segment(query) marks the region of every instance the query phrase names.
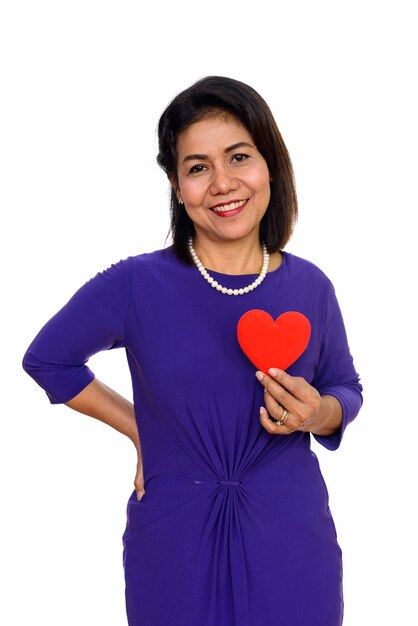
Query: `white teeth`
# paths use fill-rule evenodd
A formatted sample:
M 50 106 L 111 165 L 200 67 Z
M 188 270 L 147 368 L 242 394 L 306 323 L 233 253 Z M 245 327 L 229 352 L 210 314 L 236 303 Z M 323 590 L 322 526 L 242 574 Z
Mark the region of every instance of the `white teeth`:
M 216 212 L 227 212 L 233 210 L 242 206 L 245 204 L 246 200 L 243 200 L 238 202 L 234 202 L 229 204 L 216 207 L 215 206 L 213 210 Z

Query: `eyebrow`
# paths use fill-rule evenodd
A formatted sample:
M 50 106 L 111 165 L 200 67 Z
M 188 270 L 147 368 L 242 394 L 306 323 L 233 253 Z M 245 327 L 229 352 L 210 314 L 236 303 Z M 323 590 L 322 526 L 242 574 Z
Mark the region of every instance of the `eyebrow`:
M 255 149 L 255 146 L 247 142 L 242 141 L 225 148 L 224 153 L 227 154 L 232 151 L 243 147 L 247 147 Z M 207 160 L 209 155 L 201 154 L 192 154 L 186 156 L 182 162 L 182 166 L 186 161 L 201 160 Z

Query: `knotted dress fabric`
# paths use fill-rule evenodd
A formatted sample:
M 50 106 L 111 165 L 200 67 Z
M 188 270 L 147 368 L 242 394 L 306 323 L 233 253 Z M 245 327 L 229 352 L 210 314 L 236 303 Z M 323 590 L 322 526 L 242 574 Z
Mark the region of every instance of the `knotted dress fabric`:
M 315 455 L 311 449 L 311 434 L 298 431 L 291 435 L 270 434 L 259 423 L 259 407 L 264 405 L 263 387 L 255 378 L 255 368 L 238 345 L 236 330 L 239 318 L 250 309 L 263 309 L 275 319 L 286 311 L 301 311 L 309 320 L 313 331 L 306 351 L 287 371 L 294 376 L 302 376 L 321 393 L 335 396 L 342 406 L 343 420 L 340 429 L 331 436 L 315 436 L 318 442 L 330 450 L 338 449 L 346 426 L 356 417 L 362 402 L 362 388 L 351 357 L 343 321 L 332 283 L 316 265 L 284 251 L 282 265 L 269 273 L 260 286 L 244 296 L 223 295 L 202 279 L 196 267 L 179 261 L 170 247 L 121 259 L 89 279 L 41 329 L 24 354 L 23 367 L 45 391 L 51 404 L 65 403 L 85 388 L 96 376 L 86 363 L 96 352 L 124 347 L 132 380 L 133 398 L 143 457 L 145 494 L 139 502 L 134 489 L 128 499 L 126 523 L 122 536 L 122 553 L 126 587 L 126 608 L 129 626 L 340 626 L 343 610 L 341 552 L 328 502 L 328 493 Z M 227 288 L 241 288 L 252 282 L 257 275 L 228 275 L 212 271 L 211 275 Z

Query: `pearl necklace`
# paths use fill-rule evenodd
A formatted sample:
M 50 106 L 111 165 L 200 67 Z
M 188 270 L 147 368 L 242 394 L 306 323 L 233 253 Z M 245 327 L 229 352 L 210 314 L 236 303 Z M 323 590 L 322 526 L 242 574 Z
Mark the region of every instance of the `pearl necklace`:
M 263 262 L 261 271 L 259 277 L 246 287 L 238 289 L 228 289 L 217 282 L 207 271 L 203 265 L 194 249 L 192 236 L 191 238 L 190 236 L 188 244 L 189 250 L 195 264 L 200 273 L 211 286 L 223 294 L 232 295 L 242 295 L 250 292 L 260 285 L 266 276 L 269 263 L 269 256 L 265 243 L 262 244 L 263 254 Z

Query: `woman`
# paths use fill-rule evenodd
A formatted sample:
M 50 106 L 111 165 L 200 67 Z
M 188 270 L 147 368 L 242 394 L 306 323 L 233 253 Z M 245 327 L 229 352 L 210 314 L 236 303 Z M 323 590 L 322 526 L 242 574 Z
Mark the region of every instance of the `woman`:
M 105 422 L 129 437 L 139 453 L 135 488 L 127 504 L 127 523 L 123 537 L 127 616 L 131 626 L 336 626 L 343 622 L 341 551 L 328 505 L 328 494 L 315 456 L 310 449 L 310 435 L 331 451 L 338 447 L 347 424 L 355 418 L 362 403 L 362 390 L 348 347 L 343 322 L 332 284 L 316 266 L 283 250 L 293 230 L 297 209 L 291 161 L 267 103 L 250 87 L 238 81 L 215 76 L 202 79 L 177 96 L 164 111 L 159 123 L 159 162 L 171 182 L 171 247 L 118 261 L 86 282 L 40 331 L 24 354 L 23 367 L 45 390 L 51 403 L 62 403 Z M 310 321 L 311 335 L 306 349 L 285 372 L 277 367 L 265 372 L 257 370 L 241 348 L 237 338 L 237 324 L 246 311 L 261 308 L 274 318 L 288 311 L 298 311 Z M 132 378 L 134 405 L 96 378 L 85 362 L 98 351 L 124 346 Z

